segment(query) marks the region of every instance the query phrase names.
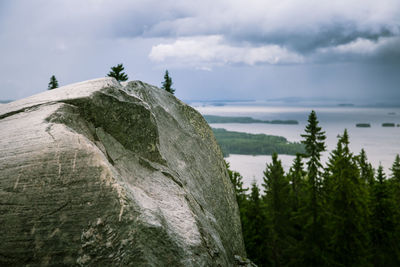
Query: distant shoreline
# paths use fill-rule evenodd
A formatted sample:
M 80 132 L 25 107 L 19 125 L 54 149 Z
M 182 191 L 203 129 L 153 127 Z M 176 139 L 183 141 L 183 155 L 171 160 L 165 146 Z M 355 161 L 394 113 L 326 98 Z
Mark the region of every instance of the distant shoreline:
M 209 124 L 210 123 L 256 123 L 277 124 L 281 124 L 296 125 L 300 123 L 296 120 L 270 120 L 272 121 L 265 120 L 261 120 L 255 119 L 251 117 L 233 117 L 225 116 L 207 115 L 203 115 L 203 116 Z

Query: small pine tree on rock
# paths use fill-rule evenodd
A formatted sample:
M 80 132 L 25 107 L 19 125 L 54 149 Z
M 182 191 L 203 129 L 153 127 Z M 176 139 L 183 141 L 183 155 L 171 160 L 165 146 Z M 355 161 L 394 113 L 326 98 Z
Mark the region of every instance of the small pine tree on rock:
M 111 67 L 111 71 L 106 75 L 109 77 L 113 77 L 119 82 L 123 81 L 127 81 L 128 79 L 128 75 L 123 72 L 124 68 L 122 63 L 120 64 L 116 65 L 118 66 Z
M 175 89 L 172 88 L 172 84 L 173 84 L 171 77 L 170 78 L 169 73 L 167 69 L 164 76 L 164 82 L 162 82 L 162 89 L 163 89 L 172 94 L 174 94 L 175 90 Z
M 53 89 L 58 88 L 59 84 L 58 86 L 58 82 L 55 76 L 56 75 L 52 75 L 50 79 L 50 81 L 48 85 L 48 90 L 52 90 Z

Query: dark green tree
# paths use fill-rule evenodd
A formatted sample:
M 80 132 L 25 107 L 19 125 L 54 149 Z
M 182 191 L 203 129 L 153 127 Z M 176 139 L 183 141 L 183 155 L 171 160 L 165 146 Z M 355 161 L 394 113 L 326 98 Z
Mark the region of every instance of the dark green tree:
M 303 260 L 303 265 L 308 266 L 320 266 L 324 264 L 324 241 L 322 215 L 323 205 L 321 187 L 321 175 L 320 168 L 322 168 L 320 161 L 321 152 L 325 151 L 325 142 L 326 136 L 319 125 L 315 111 L 312 111 L 309 116 L 308 120 L 308 124 L 305 129 L 305 134 L 300 135 L 305 139 L 301 142 L 305 145 L 306 152 L 304 156 L 308 158 L 307 165 L 307 173 L 306 192 L 305 203 L 301 210 L 302 215 L 305 222 L 303 229 L 303 241 L 301 246 L 302 250 L 297 252 Z
M 313 186 L 313 187 L 317 188 L 320 184 L 318 183 L 319 173 L 320 175 L 319 169 L 322 165 L 320 161 L 321 152 L 325 151 L 326 147 L 324 142 L 326 138 L 325 133 L 322 128 L 318 126 L 318 122 L 317 117 L 315 111 L 312 111 L 309 116 L 308 120 L 308 124 L 305 129 L 305 134 L 300 135 L 305 139 L 301 141 L 305 146 L 306 150 L 305 158 L 308 158 L 307 167 L 308 165 L 308 175 L 309 179 Z
M 398 153 L 395 158 L 394 162 L 390 170 L 392 171 L 390 182 L 393 193 L 393 197 L 395 202 L 398 207 L 400 207 L 400 157 Z M 399 232 L 400 230 L 400 208 L 398 208 L 397 214 L 398 212 Z
M 398 207 L 400 207 L 400 158 L 399 154 L 397 154 L 395 158 L 394 162 L 390 170 L 391 170 L 391 179 L 389 180 L 392 191 L 393 199 Z M 399 226 L 399 232 L 400 230 L 400 208 L 397 211 Z M 399 234 L 400 236 L 400 231 Z
M 325 202 L 329 202 L 329 198 L 334 194 L 335 184 L 331 172 L 335 167 L 336 162 L 343 156 L 343 143 L 341 142 L 337 142 L 337 146 L 336 147 L 330 154 L 329 159 L 327 163 L 327 166 L 323 175 L 323 194 L 324 200 Z
M 392 202 L 390 202 L 394 205 L 395 209 L 394 220 L 395 227 L 394 231 L 395 231 L 393 238 L 395 239 L 394 243 L 400 245 L 400 157 L 398 153 L 395 158 L 394 162 L 390 170 L 391 170 L 391 177 L 388 182 L 389 186 L 391 189 L 391 196 Z M 395 252 L 397 256 L 397 260 L 400 261 L 400 249 L 398 245 L 396 248 L 395 246 Z
M 275 152 L 272 156 L 272 163 L 267 165 L 264 175 L 262 187 L 263 186 L 265 190 L 265 195 L 264 199 L 266 206 L 266 213 L 268 228 L 269 229 L 267 241 L 268 245 L 267 249 L 269 258 L 273 266 L 283 266 L 287 264 L 290 256 L 288 249 L 291 243 L 290 236 L 290 208 L 288 196 L 290 190 L 289 183 L 284 173 L 281 162 Z
M 234 187 L 236 197 L 239 207 L 239 209 L 243 209 L 245 205 L 246 197 L 246 191 L 248 191 L 248 188 L 243 187 L 243 179 L 242 175 L 238 172 L 234 171 L 231 170 L 230 167 L 229 163 L 225 161 L 225 165 L 226 165 L 229 177 Z
M 327 217 L 325 221 L 328 239 L 327 244 L 329 251 L 329 257 L 326 264 L 332 266 L 368 266 L 367 255 L 367 250 L 369 241 L 368 234 L 368 220 L 369 216 L 368 205 L 368 191 L 360 177 L 360 172 L 355 158 L 349 149 L 349 137 L 346 129 L 341 137 L 339 136 L 337 147 L 331 154 L 328 165 L 328 175 L 329 183 L 325 183 L 329 188 L 325 204 Z
M 395 158 L 395 160 L 393 164 L 391 169 L 390 169 L 392 173 L 392 179 L 394 179 L 400 183 L 400 157 L 398 153 Z
M 375 180 L 375 171 L 372 166 L 368 161 L 366 153 L 364 149 L 362 149 L 360 153 L 356 158 L 359 167 L 360 175 L 360 186 L 364 187 L 368 195 L 365 199 L 366 199 L 366 204 L 367 202 L 369 213 L 370 211 L 371 213 L 374 208 L 375 203 L 374 202 L 374 196 L 373 191 Z M 370 233 L 372 229 L 371 219 L 370 215 L 366 224 L 368 227 L 368 233 Z M 371 246 L 369 246 L 370 251 L 371 250 Z M 366 244 L 366 248 L 368 247 Z M 370 244 L 367 245 L 371 245 L 371 242 Z
M 396 239 L 396 222 L 395 218 L 396 206 L 398 211 L 398 205 L 395 204 L 391 195 L 390 185 L 386 179 L 383 171 L 383 167 L 379 165 L 377 172 L 376 181 L 373 186 L 373 206 L 371 222 L 372 226 L 371 240 L 373 245 L 372 249 L 373 253 L 372 257 L 374 266 L 400 266 L 399 253 L 399 242 L 397 237 Z
M 306 190 L 305 192 L 306 185 L 305 182 L 306 173 L 304 170 L 301 154 L 297 154 L 293 162 L 292 166 L 289 170 L 288 177 L 290 184 L 289 203 L 290 209 L 291 238 L 291 244 L 288 249 L 289 249 L 290 259 L 289 266 L 299 266 L 302 262 L 297 253 L 297 252 L 302 250 L 302 246 L 303 234 L 302 232 L 304 223 L 305 223 L 304 218 L 299 210 L 304 204 Z
M 363 148 L 357 158 L 357 160 L 360 170 L 360 177 L 364 182 L 366 184 L 372 184 L 374 179 L 374 170 L 371 164 L 369 163 L 364 149 Z
M 250 259 L 255 263 L 260 266 L 268 265 L 268 259 L 266 251 L 267 233 L 266 218 L 262 201 L 260 194 L 260 190 L 255 182 L 252 182 L 251 190 L 245 212 L 245 219 L 243 222 L 243 233 L 244 241 L 248 257 Z
M 109 77 L 113 77 L 119 82 L 123 81 L 127 81 L 128 79 L 128 75 L 123 72 L 124 68 L 122 63 L 115 66 L 111 67 L 111 71 L 106 75 Z
M 290 203 L 292 212 L 297 213 L 301 205 L 301 201 L 303 198 L 302 194 L 304 193 L 305 181 L 304 179 L 306 175 L 303 164 L 301 155 L 300 154 L 296 154 L 296 158 L 294 159 L 292 167 L 289 170 L 288 176 L 290 183 Z
M 174 94 L 175 90 L 175 89 L 172 88 L 172 84 L 173 84 L 171 77 L 169 75 L 168 69 L 167 71 L 166 69 L 164 77 L 164 81 L 162 83 L 162 89 L 163 89 L 172 94 Z
M 52 75 L 50 79 L 50 81 L 48 85 L 48 90 L 52 90 L 53 89 L 58 88 L 59 85 L 57 80 L 55 76 L 56 75 Z
M 246 191 L 248 191 L 248 188 L 243 187 L 243 178 L 239 172 L 234 171 L 230 170 L 230 168 L 229 163 L 225 161 L 225 165 L 226 165 L 229 177 L 234 187 L 236 198 L 238 205 L 240 214 L 240 218 L 242 227 L 242 231 L 244 231 L 244 224 L 246 224 L 246 214 L 247 200 Z

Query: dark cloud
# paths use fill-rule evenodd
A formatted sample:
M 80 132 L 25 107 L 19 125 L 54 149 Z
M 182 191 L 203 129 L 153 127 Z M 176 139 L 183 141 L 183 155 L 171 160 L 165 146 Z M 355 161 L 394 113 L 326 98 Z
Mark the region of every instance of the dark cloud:
M 215 98 L 228 95 L 232 98 L 250 97 L 255 98 L 281 97 L 319 94 L 331 98 L 336 83 L 341 88 L 339 92 L 348 93 L 354 97 L 362 92 L 366 92 L 366 97 L 373 96 L 380 83 L 385 85 L 385 93 L 379 96 L 388 99 L 400 95 L 398 88 L 398 71 L 400 63 L 400 2 L 396 0 L 340 0 L 328 2 L 317 0 L 257 0 L 253 1 L 209 0 L 198 1 L 184 0 L 137 0 L 133 1 L 91 0 L 86 1 L 70 0 L 51 1 L 47 0 L 0 0 L 0 98 L 20 98 L 45 90 L 50 75 L 55 74 L 63 84 L 104 76 L 110 66 L 123 62 L 131 79 L 142 79 L 159 86 L 164 69 L 170 69 L 177 87 L 182 86 L 185 90 L 177 90 L 177 95 L 187 98 L 199 98 L 203 95 Z M 209 81 L 209 88 L 202 88 L 205 79 Z
M 308 56 L 320 48 L 332 47 L 350 43 L 360 38 L 375 41 L 382 37 L 400 36 L 400 4 L 395 1 L 338 1 L 334 4 L 328 5 L 320 1 L 256 1 L 250 4 L 245 1 L 235 1 L 223 0 L 217 1 L 205 0 L 201 4 L 194 1 L 157 1 L 153 0 L 123 1 L 43 1 L 17 1 L 5 2 L 10 6 L 11 16 L 3 16 L 3 22 L 15 23 L 15 28 L 21 28 L 23 34 L 41 34 L 53 37 L 57 35 L 82 38 L 83 35 L 99 38 L 161 38 L 172 39 L 176 38 L 217 35 L 223 36 L 225 41 L 237 46 L 244 44 L 256 47 L 266 45 L 278 45 L 297 53 Z
M 275 44 L 286 47 L 294 51 L 304 54 L 309 54 L 314 52 L 318 49 L 328 47 L 341 45 L 350 43 L 360 38 L 375 41 L 382 37 L 387 37 L 396 36 L 393 32 L 386 28 L 382 28 L 378 32 L 364 31 L 360 31 L 355 27 L 354 23 L 338 23 L 330 25 L 322 26 L 316 32 L 299 31 L 290 33 L 284 32 L 273 32 L 268 34 L 268 35 L 255 32 L 246 31 L 233 34 L 230 38 L 233 42 L 242 42 L 244 41 L 252 43 L 256 45 L 269 44 Z

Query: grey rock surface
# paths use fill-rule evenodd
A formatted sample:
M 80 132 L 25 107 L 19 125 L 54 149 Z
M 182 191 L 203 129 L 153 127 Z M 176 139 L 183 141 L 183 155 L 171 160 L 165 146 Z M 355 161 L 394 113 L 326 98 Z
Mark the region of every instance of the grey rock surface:
M 137 81 L 120 84 L 112 78 L 103 78 L 62 87 L 0 106 L 0 265 L 31 265 L 134 266 L 235 266 L 235 255 L 245 256 L 238 210 L 232 186 L 226 171 L 221 152 L 208 125 L 199 113 L 170 94 L 156 87 Z

